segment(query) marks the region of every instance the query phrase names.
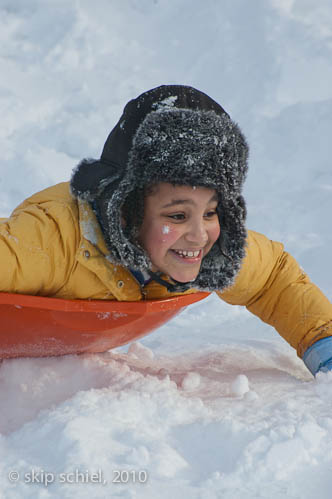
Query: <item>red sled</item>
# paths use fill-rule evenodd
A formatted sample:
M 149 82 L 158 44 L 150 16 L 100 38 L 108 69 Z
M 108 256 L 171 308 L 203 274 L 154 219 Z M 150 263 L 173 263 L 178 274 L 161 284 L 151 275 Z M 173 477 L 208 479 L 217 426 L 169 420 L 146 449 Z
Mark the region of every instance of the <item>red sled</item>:
M 6 293 L 0 293 L 0 358 L 57 356 L 66 354 L 99 353 L 118 347 L 138 339 L 154 330 L 169 320 L 190 304 L 206 298 L 210 293 L 198 292 L 190 294 L 163 299 L 134 302 L 126 302 L 95 300 L 72 300 Z

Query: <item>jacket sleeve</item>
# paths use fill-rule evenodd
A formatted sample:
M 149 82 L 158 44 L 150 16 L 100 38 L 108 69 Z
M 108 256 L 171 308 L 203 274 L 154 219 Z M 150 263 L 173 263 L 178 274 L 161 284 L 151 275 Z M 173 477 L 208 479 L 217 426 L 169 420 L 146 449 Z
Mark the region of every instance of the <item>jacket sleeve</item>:
M 75 225 L 72 212 L 63 202 L 46 201 L 32 204 L 26 201 L 16 209 L 10 217 L 0 222 L 0 291 L 7 292 L 46 296 L 52 296 L 64 285 L 74 261 L 76 238 Z
M 332 304 L 324 294 L 311 282 L 309 278 L 290 254 L 285 252 L 282 244 L 270 240 L 261 234 L 249 230 L 246 256 L 240 271 L 233 286 L 222 292 L 218 292 L 219 297 L 230 304 L 243 305 L 265 322 L 273 326 L 285 340 L 297 350 L 298 355 L 302 357 L 307 348 L 318 340 L 332 335 Z

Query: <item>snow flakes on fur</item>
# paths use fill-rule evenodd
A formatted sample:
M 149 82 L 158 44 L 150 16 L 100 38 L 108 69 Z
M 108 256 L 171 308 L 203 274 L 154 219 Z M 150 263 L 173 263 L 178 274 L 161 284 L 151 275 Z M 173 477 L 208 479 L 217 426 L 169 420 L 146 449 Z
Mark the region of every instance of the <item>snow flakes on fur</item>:
M 137 130 L 129 156 L 129 168 L 136 171 L 137 185 L 142 187 L 150 183 L 167 182 L 184 185 L 198 185 L 216 188 L 222 195 L 223 199 L 228 199 L 241 190 L 247 169 L 247 146 L 244 138 L 237 125 L 225 114 L 219 116 L 213 111 L 200 111 L 189 109 L 165 109 L 167 110 L 149 113 Z

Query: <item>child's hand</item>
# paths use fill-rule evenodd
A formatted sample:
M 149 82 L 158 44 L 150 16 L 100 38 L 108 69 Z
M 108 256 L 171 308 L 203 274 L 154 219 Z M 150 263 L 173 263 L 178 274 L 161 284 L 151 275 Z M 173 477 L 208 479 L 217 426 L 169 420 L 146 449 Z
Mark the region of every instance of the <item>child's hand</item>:
M 332 337 L 327 337 L 316 342 L 308 348 L 305 352 L 303 356 L 303 360 L 305 364 L 314 376 L 319 372 L 325 372 L 332 371 Z

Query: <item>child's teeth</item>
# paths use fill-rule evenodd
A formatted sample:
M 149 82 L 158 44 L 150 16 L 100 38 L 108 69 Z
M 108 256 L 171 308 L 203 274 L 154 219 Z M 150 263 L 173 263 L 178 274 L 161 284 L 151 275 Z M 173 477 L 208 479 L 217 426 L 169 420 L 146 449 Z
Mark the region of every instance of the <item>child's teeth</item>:
M 177 250 L 175 250 L 177 253 L 184 257 L 197 257 L 199 255 L 200 251 L 201 250 L 196 251 L 192 252 L 194 251 Z

